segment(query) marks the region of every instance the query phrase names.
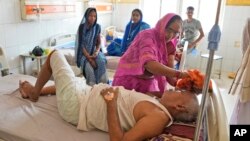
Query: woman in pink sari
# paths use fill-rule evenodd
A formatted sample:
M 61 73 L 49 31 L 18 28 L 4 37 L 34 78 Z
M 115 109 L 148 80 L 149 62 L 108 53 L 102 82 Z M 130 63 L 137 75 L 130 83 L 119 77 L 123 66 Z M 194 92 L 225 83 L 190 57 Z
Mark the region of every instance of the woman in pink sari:
M 174 62 L 176 39 L 181 31 L 182 23 L 181 17 L 173 13 L 169 13 L 159 20 L 155 27 L 151 29 L 140 32 L 135 38 L 128 49 L 125 53 L 121 58 L 116 71 L 113 82 L 113 86 L 123 86 L 127 89 L 133 90 L 140 92 L 152 94 L 156 96 L 160 97 L 166 88 L 167 82 L 168 82 L 175 87 L 177 78 L 189 77 L 188 76 L 187 72 L 181 72 L 174 69 Z

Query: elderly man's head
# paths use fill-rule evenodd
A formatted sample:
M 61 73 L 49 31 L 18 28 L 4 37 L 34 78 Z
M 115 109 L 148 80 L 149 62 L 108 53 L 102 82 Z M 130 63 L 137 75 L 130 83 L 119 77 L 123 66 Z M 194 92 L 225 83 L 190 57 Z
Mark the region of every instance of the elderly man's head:
M 180 92 L 172 91 L 166 91 L 163 95 L 161 99 L 160 98 L 160 103 L 164 105 L 168 110 L 175 120 L 180 121 L 184 121 L 188 122 L 195 121 L 197 117 L 199 108 L 199 105 L 198 100 L 196 95 L 187 91 L 178 91 Z

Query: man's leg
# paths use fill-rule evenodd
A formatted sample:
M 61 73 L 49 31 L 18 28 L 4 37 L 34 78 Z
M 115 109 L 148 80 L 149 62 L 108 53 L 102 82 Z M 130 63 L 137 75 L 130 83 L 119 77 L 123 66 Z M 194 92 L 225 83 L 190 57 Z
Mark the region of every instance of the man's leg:
M 20 91 L 22 95 L 24 98 L 28 98 L 32 101 L 37 101 L 40 94 L 48 94 L 48 92 L 52 92 L 52 94 L 55 93 L 55 86 L 53 86 L 46 88 L 42 91 L 42 89 L 46 83 L 47 83 L 50 78 L 52 74 L 52 70 L 50 65 L 50 61 L 51 55 L 55 52 L 53 51 L 52 51 L 47 58 L 43 66 L 42 67 L 41 71 L 39 73 L 37 80 L 35 84 L 35 86 L 33 86 L 29 83 L 27 81 L 21 82 L 20 81 L 19 88 L 20 86 Z

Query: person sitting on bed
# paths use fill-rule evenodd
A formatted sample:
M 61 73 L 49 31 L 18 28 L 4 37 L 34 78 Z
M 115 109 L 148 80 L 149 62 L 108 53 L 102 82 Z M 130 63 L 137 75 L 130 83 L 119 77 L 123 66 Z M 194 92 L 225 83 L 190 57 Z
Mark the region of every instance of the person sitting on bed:
M 142 21 L 143 17 L 143 15 L 140 9 L 134 9 L 132 12 L 131 18 L 129 22 L 126 26 L 125 31 L 125 33 L 122 40 L 118 38 L 113 41 L 107 48 L 108 53 L 107 54 L 111 56 L 122 56 L 126 51 L 131 43 L 134 39 L 135 37 L 140 31 L 150 28 L 150 25 Z
M 175 87 L 176 83 L 176 79 L 181 78 L 189 77 L 188 73 L 179 71 L 174 69 L 174 59 L 176 50 L 177 38 L 181 30 L 182 26 L 182 20 L 180 16 L 173 13 L 168 13 L 163 17 L 159 20 L 154 28 L 142 31 L 137 35 L 128 49 L 123 55 L 120 60 L 114 76 L 114 79 L 112 83 L 113 86 L 123 86 L 127 89 L 134 90 L 144 93 L 151 92 L 151 93 L 158 92 L 163 93 L 166 88 L 168 83 Z M 161 95 L 157 95 L 155 96 L 161 97 Z
M 134 91 L 124 89 L 123 87 L 112 87 L 107 84 L 100 83 L 92 87 L 87 85 L 86 84 L 83 78 L 75 77 L 74 73 L 67 62 L 63 54 L 58 51 L 53 51 L 48 57 L 41 70 L 34 86 L 27 82 L 28 81 L 20 82 L 20 92 L 23 98 L 27 98 L 32 101 L 37 101 L 40 95 L 52 94 L 56 94 L 57 102 L 59 113 L 64 120 L 74 125 L 77 125 L 78 130 L 88 131 L 96 129 L 108 132 L 110 136 L 110 141 L 128 141 L 143 140 L 157 135 L 161 133 L 165 127 L 170 125 L 174 119 L 184 121 L 194 121 L 196 118 L 198 110 L 198 103 L 197 98 L 194 93 L 186 92 L 166 91 L 163 95 L 161 99 L 156 99 L 147 95 Z M 54 86 L 44 87 L 44 84 L 53 76 L 55 84 Z
M 107 83 L 108 79 L 106 71 L 106 61 L 105 56 L 100 50 L 100 33 L 101 29 L 99 24 L 97 22 L 97 12 L 95 8 L 88 8 L 85 13 L 80 25 L 78 29 L 76 41 L 75 56 L 76 62 L 78 67 L 82 69 L 82 72 L 86 79 L 87 83 L 88 84 L 92 86 L 92 85 L 97 84 L 101 82 L 103 83 Z

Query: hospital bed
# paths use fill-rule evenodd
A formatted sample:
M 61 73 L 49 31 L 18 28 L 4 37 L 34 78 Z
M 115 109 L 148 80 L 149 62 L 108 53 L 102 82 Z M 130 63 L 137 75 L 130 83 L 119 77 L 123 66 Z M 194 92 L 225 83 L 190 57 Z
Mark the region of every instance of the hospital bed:
M 0 77 L 0 140 L 9 141 L 25 141 L 29 140 L 50 141 L 56 140 L 65 141 L 108 141 L 109 137 L 107 133 L 100 131 L 83 132 L 76 129 L 76 127 L 63 120 L 59 115 L 56 103 L 56 96 L 44 96 L 40 97 L 38 102 L 34 103 L 26 99 L 21 98 L 18 88 L 18 80 L 28 80 L 34 84 L 36 78 L 32 76 L 17 74 L 12 74 L 4 77 Z M 214 81 L 213 82 L 213 91 L 210 95 L 208 101 L 206 126 L 203 126 L 203 132 L 201 132 L 201 136 L 203 139 L 208 138 L 208 141 L 228 141 L 228 128 L 225 110 L 223 102 L 221 98 L 219 90 Z M 166 128 L 162 134 L 149 140 L 152 141 L 156 141 L 160 138 L 170 138 L 179 139 L 179 141 L 188 141 L 193 139 L 195 125 L 193 124 L 174 123 L 172 126 Z M 51 80 L 48 84 L 53 83 Z

